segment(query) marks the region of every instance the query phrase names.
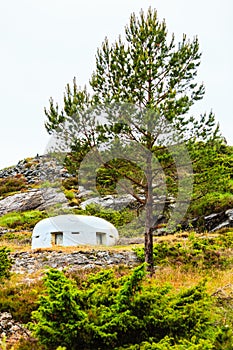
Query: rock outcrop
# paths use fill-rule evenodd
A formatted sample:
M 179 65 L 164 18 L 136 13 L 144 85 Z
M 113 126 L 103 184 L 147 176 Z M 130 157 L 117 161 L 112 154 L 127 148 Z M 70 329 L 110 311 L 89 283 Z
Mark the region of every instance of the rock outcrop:
M 13 319 L 11 314 L 7 312 L 4 312 L 0 313 L 0 340 L 4 340 L 4 336 L 6 338 L 8 343 L 13 343 L 21 338 L 21 337 L 26 338 L 30 336 L 30 334 L 28 330 L 21 324 Z
M 107 208 L 115 210 L 120 210 L 126 207 L 131 207 L 135 206 L 136 201 L 134 197 L 130 194 L 126 194 L 126 195 L 117 196 L 109 195 L 102 197 L 96 197 L 90 198 L 84 201 L 80 205 L 82 209 L 85 209 L 87 205 L 94 204 L 99 205 L 104 208 Z
M 32 184 L 37 183 L 41 181 L 51 180 L 53 181 L 57 178 L 61 179 L 66 178 L 70 176 L 67 170 L 61 165 L 59 161 L 47 155 L 39 156 L 38 155 L 34 158 L 30 158 L 19 161 L 17 165 L 1 170 L 0 171 L 0 178 L 14 177 L 19 175 L 24 176 L 28 184 Z
M 233 227 L 233 209 L 229 209 L 227 210 L 219 213 L 215 213 L 204 217 L 206 231 L 213 232 L 226 227 Z
M 194 219 L 190 221 L 183 222 L 181 225 L 181 229 L 186 230 L 194 229 L 195 230 L 200 231 L 214 232 L 223 228 L 233 227 L 233 209 L 227 209 L 229 210 L 218 212 L 219 213 L 214 213 L 207 216 L 201 216 Z
M 44 188 L 40 189 L 32 189 L 27 192 L 23 192 L 15 194 L 16 195 L 9 196 L 1 200 L 0 201 L 0 216 L 10 212 L 20 212 L 37 209 L 38 210 L 44 210 L 50 208 L 50 207 L 58 204 L 62 205 L 66 207 L 68 205 L 68 201 L 65 196 L 63 192 L 59 191 L 55 188 Z
M 97 266 L 102 267 L 110 267 L 116 265 L 120 265 L 135 266 L 138 262 L 138 260 L 135 253 L 131 251 L 122 251 L 120 252 L 104 250 L 80 250 L 69 253 L 63 251 L 37 250 L 39 251 L 24 252 L 14 253 L 11 255 L 14 261 L 12 269 L 13 272 L 23 274 L 28 273 L 30 274 L 36 272 L 37 270 L 49 267 L 61 269 L 68 268 L 69 270 L 82 269 L 89 269 L 93 268 Z

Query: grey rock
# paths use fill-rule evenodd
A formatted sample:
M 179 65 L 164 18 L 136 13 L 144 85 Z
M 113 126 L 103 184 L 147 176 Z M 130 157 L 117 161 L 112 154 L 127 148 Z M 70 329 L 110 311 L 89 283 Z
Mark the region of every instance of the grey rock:
M 205 220 L 205 226 L 208 231 L 213 232 L 223 228 L 229 227 L 233 227 L 233 209 L 229 209 L 224 212 L 216 213 L 210 215 L 204 218 Z
M 0 178 L 14 177 L 18 175 L 24 176 L 28 184 L 32 184 L 37 183 L 41 181 L 49 181 L 53 182 L 57 179 L 61 180 L 70 176 L 72 176 L 68 172 L 59 161 L 59 160 L 48 155 L 44 155 L 40 156 L 37 155 L 35 158 L 20 160 L 17 165 L 4 169 L 0 170 Z
M 11 339 L 17 340 L 19 339 L 23 336 L 24 337 L 28 337 L 30 336 L 30 332 L 21 324 L 13 319 L 11 314 L 7 312 L 4 312 L 0 313 L 0 340 L 4 338 L 5 336 L 8 340 Z
M 77 198 L 86 198 L 92 195 L 93 192 L 90 190 L 85 189 L 83 186 L 79 186 L 79 192 L 77 196 Z
M 44 210 L 50 207 L 59 203 L 64 205 L 68 205 L 68 201 L 65 196 L 63 192 L 59 191 L 55 188 L 45 188 L 41 189 L 33 189 L 26 192 L 22 192 L 5 198 L 0 201 L 0 216 L 10 212 L 20 212 L 24 211 L 37 209 L 38 210 Z
M 85 209 L 87 205 L 94 204 L 102 206 L 103 208 L 107 208 L 116 210 L 120 210 L 131 205 L 136 201 L 134 197 L 132 195 L 128 194 L 127 195 L 117 196 L 109 195 L 102 197 L 95 197 L 85 200 L 87 201 L 82 202 L 80 206 L 81 206 L 82 209 Z
M 232 222 L 233 222 L 233 209 L 230 209 L 225 212 L 225 213 L 227 216 L 229 221 Z
M 194 219 L 190 222 L 186 222 L 181 225 L 181 228 L 185 230 L 186 229 L 191 229 L 189 228 L 200 230 L 200 226 L 202 231 L 205 230 L 209 232 L 214 232 L 223 228 L 232 227 L 233 227 L 233 209 L 227 209 L 229 210 L 219 212 L 217 213 L 213 213 L 207 216 L 198 217 Z
M 134 266 L 139 263 L 135 253 L 130 251 L 123 251 L 121 252 L 93 250 L 89 251 L 77 251 L 70 253 L 51 251 L 34 251 L 28 252 L 12 253 L 12 257 L 14 262 L 12 267 L 12 271 L 19 274 L 30 274 L 35 272 L 40 269 L 43 269 L 47 267 L 59 268 L 61 270 L 65 268 L 73 271 L 76 269 L 85 269 L 96 266 L 107 267 L 110 265 L 121 265 Z

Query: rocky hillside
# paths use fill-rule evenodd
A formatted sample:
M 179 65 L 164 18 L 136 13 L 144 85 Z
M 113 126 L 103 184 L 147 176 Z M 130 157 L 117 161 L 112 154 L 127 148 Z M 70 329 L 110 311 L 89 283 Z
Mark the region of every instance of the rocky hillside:
M 28 310 L 32 311 L 36 302 L 34 292 L 39 295 L 41 279 L 44 270 L 48 267 L 64 270 L 71 274 L 79 272 L 84 274 L 88 271 L 95 271 L 99 268 L 111 268 L 115 266 L 130 268 L 141 262 L 135 252 L 123 248 L 101 249 L 82 249 L 73 247 L 72 249 L 39 249 L 34 251 L 30 250 L 31 231 L 34 224 L 42 218 L 39 214 L 48 215 L 50 209 L 58 208 L 64 210 L 78 208 L 83 211 L 91 204 L 97 204 L 105 210 L 114 210 L 118 211 L 126 208 L 133 211 L 137 207 L 134 198 L 130 195 L 119 196 L 111 195 L 96 197 L 93 193 L 77 184 L 77 180 L 70 176 L 64 167 L 57 162 L 53 160 L 38 156 L 34 158 L 22 160 L 17 165 L 0 171 L 0 244 L 17 243 L 10 255 L 13 260 L 12 270 L 16 279 L 16 285 L 12 287 L 11 281 L 2 288 L 2 301 L 4 297 L 0 312 L 0 349 L 6 338 L 8 344 L 14 344 L 22 337 L 31 344 L 36 340 L 31 337 L 30 331 L 24 327 L 25 322 L 21 318 L 18 311 L 25 307 L 24 314 L 30 314 Z M 233 209 L 229 209 L 195 219 L 188 223 L 183 223 L 183 228 L 198 227 L 198 220 L 202 221 L 204 227 L 208 232 L 233 225 Z M 142 243 L 144 238 L 130 238 L 121 237 L 120 244 L 125 245 L 131 243 Z M 167 272 L 166 266 L 164 270 L 156 269 L 157 276 L 163 279 Z M 179 251 L 178 262 L 169 264 L 169 268 L 177 263 L 178 268 L 180 269 L 181 260 Z M 197 245 L 194 240 L 195 248 L 193 252 L 197 252 L 197 247 L 206 247 L 202 244 Z M 50 179 L 57 180 L 57 186 L 51 186 Z M 214 252 L 210 257 L 218 259 L 218 255 Z M 186 260 L 190 262 L 190 251 Z M 174 247 L 172 247 L 172 256 L 174 259 Z M 186 242 L 187 234 L 182 239 Z M 161 239 L 171 239 L 168 237 L 161 237 Z M 226 256 L 230 254 L 228 248 Z M 197 260 L 200 261 L 200 253 Z M 175 271 L 171 271 L 172 277 Z M 110 221 L 112 216 L 108 216 Z M 117 220 L 121 221 L 122 217 Z
M 81 209 L 85 209 L 87 205 L 94 203 L 102 206 L 105 208 L 110 208 L 115 210 L 119 210 L 127 206 L 133 205 L 134 199 L 131 195 L 115 197 L 110 195 L 99 198 L 100 197 L 87 198 L 91 195 L 91 191 L 86 190 L 83 186 L 72 185 L 73 177 L 67 173 L 69 172 L 55 160 L 47 158 L 44 156 L 38 156 L 32 159 L 26 159 L 21 161 L 15 166 L 0 170 L 0 216 L 14 211 L 19 212 L 30 210 L 44 210 L 49 208 L 58 204 L 63 206 L 63 208 L 68 208 L 70 204 L 64 193 L 65 188 L 61 189 L 63 183 L 71 181 L 70 188 L 77 188 L 73 193 L 77 200 L 76 204 L 80 204 Z M 50 179 L 52 180 L 52 185 L 48 184 Z
M 109 195 L 96 197 L 82 186 L 78 186 L 77 182 L 58 161 L 45 156 L 37 156 L 34 158 L 29 158 L 19 161 L 17 165 L 1 170 L 0 171 L 0 217 L 12 212 L 24 212 L 32 210 L 44 211 L 50 208 L 61 208 L 65 209 L 78 208 L 85 210 L 88 204 L 96 204 L 103 208 L 107 209 L 120 210 L 127 207 L 132 209 L 136 207 L 135 199 L 130 195 Z M 190 223 L 183 223 L 182 228 L 186 229 L 191 226 L 194 228 L 198 228 L 200 220 L 202 224 L 202 229 L 209 231 L 214 231 L 221 228 L 233 226 L 233 209 L 228 209 L 201 218 L 196 218 Z M 53 185 L 57 180 L 58 185 L 54 186 L 49 183 L 51 178 Z M 171 198 L 171 204 L 175 200 Z

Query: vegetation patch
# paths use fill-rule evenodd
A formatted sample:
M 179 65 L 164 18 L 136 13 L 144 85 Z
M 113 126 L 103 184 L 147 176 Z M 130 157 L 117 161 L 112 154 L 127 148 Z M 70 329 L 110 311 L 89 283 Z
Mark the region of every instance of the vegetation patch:
M 19 176 L 3 178 L 0 179 L 0 199 L 2 199 L 8 196 L 22 191 L 27 189 L 27 182 L 24 176 L 20 176 L 19 174 Z
M 102 208 L 100 205 L 92 204 L 91 204 L 86 206 L 87 207 L 83 210 L 81 209 L 75 210 L 75 213 L 81 215 L 91 215 L 99 217 L 104 219 L 108 221 L 118 228 L 120 231 L 125 237 L 134 235 L 138 235 L 138 231 L 137 229 L 130 231 L 129 232 L 129 229 L 128 225 L 126 230 L 124 230 L 123 226 L 129 224 L 135 219 L 137 215 L 136 211 L 125 208 L 119 211 L 111 209 L 106 208 Z
M 38 306 L 37 303 L 39 296 L 42 292 L 43 288 L 43 284 L 41 279 L 32 280 L 28 283 L 19 280 L 19 277 L 13 276 L 10 281 L 6 281 L 4 286 L 0 289 L 0 312 L 9 312 L 13 316 L 14 320 L 18 322 L 25 323 L 29 322 L 31 318 L 31 312 L 37 309 Z
M 190 233 L 187 239 L 183 239 L 178 241 L 167 241 L 165 240 L 154 244 L 153 251 L 155 265 L 163 266 L 166 265 L 181 265 L 185 267 L 185 269 L 190 268 L 197 268 L 206 269 L 214 267 L 217 268 L 225 268 L 233 264 L 232 248 L 233 242 L 233 230 L 228 230 L 230 231 L 211 238 L 198 235 L 194 233 Z M 144 247 L 133 248 L 141 262 L 144 261 Z
M 7 247 L 4 247 L 0 248 L 0 283 L 3 283 L 4 279 L 9 278 L 10 274 L 10 270 L 13 262 L 9 255 L 10 251 Z
M 7 232 L 1 235 L 0 238 L 0 245 L 6 245 L 11 247 L 11 250 L 14 245 L 16 246 L 20 246 L 24 248 L 28 245 L 30 244 L 31 246 L 31 239 L 32 233 L 29 231 L 21 231 L 17 232 Z
M 35 225 L 36 223 L 42 219 L 47 217 L 47 216 L 46 212 L 41 211 L 37 210 L 30 210 L 32 211 L 20 212 L 14 212 L 8 213 L 0 217 L 0 225 L 1 227 L 5 227 L 11 229 L 23 230 L 32 229 Z
M 84 283 L 77 285 L 75 281 L 65 276 L 62 272 L 52 269 L 47 272 L 44 279 L 45 290 L 39 301 L 39 308 L 32 313 L 32 321 L 29 326 L 45 349 L 55 350 L 59 346 L 72 350 L 80 349 L 86 350 L 97 349 L 106 350 L 113 349 L 117 350 L 124 349 L 180 349 L 229 349 L 226 345 L 233 344 L 232 332 L 222 324 L 221 316 L 217 314 L 213 298 L 212 300 L 206 291 L 205 283 L 201 283 L 191 288 L 187 288 L 177 292 L 168 284 L 161 286 L 157 285 L 156 280 L 146 281 L 145 265 L 140 265 L 129 274 L 119 277 L 115 276 L 113 270 L 102 270 L 96 274 L 90 274 Z

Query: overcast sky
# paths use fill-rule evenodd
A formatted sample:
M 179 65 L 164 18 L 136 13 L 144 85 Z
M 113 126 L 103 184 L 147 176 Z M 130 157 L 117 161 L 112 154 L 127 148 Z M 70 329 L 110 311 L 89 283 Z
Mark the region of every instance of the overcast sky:
M 165 18 L 169 32 L 174 32 L 177 40 L 181 39 L 182 33 L 186 33 L 188 37 L 198 36 L 203 56 L 198 78 L 206 87 L 206 94 L 204 100 L 198 103 L 195 111 L 199 113 L 212 110 L 220 124 L 222 132 L 229 144 L 233 145 L 232 86 L 233 76 L 232 72 L 233 52 L 232 45 L 233 23 L 232 17 L 233 11 L 233 0 L 198 0 L 194 1 L 180 0 L 100 0 L 96 1 L 64 0 L 9 0 L 0 2 L 0 46 L 1 50 L 0 81 L 1 107 L 0 168 L 16 164 L 21 159 L 39 154 L 43 154 L 49 139 L 44 127 L 45 116 L 43 110 L 51 96 L 57 101 L 61 102 L 66 84 L 76 76 L 78 84 L 82 86 L 87 83 L 94 68 L 96 50 L 101 44 L 106 35 L 113 42 L 123 30 L 132 12 L 138 13 L 142 7 L 145 11 L 150 6 L 157 9 L 160 20 Z

